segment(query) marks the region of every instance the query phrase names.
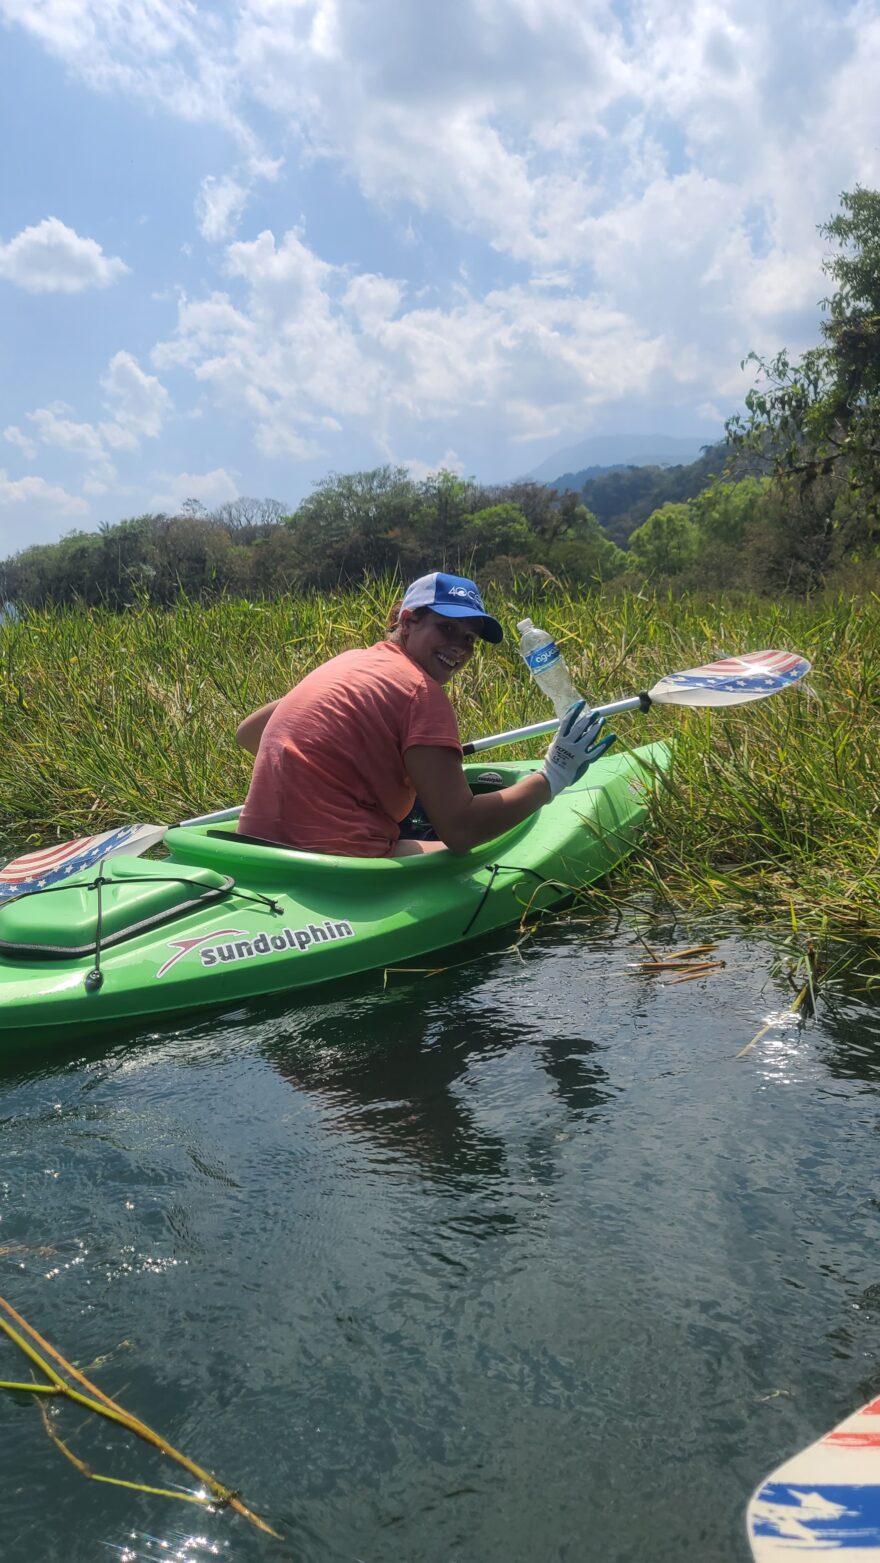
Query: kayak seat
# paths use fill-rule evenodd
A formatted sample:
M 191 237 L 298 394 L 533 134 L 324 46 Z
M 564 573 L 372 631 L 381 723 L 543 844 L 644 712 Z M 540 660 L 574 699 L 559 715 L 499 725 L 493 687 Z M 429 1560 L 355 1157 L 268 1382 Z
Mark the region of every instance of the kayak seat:
M 234 888 L 234 879 L 213 870 L 121 855 L 105 862 L 99 879 L 94 868 L 84 870 L 57 886 L 49 886 L 0 903 L 0 958 L 74 959 L 95 954 L 99 940 L 103 950 L 224 897 Z
M 233 829 L 209 828 L 204 831 L 205 837 L 222 839 L 227 842 L 231 840 L 241 842 L 260 847 L 269 847 L 275 850 L 283 848 L 285 844 L 276 842 L 239 832 Z

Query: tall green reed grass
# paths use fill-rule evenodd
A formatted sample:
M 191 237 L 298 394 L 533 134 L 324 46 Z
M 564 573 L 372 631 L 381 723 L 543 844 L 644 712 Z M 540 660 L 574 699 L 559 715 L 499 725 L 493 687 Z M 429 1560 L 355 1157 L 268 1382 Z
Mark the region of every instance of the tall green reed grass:
M 518 658 L 514 622 L 527 612 L 557 635 L 578 686 L 596 703 L 645 689 L 664 674 L 732 652 L 769 646 L 797 648 L 815 663 L 807 686 L 731 712 L 660 709 L 615 721 L 621 743 L 633 746 L 654 738 L 675 736 L 675 768 L 655 812 L 645 852 L 634 857 L 620 883 L 699 909 L 732 907 L 768 918 L 782 911 L 801 927 L 827 924 L 880 936 L 880 600 L 875 596 L 777 602 L 751 597 L 570 592 L 528 578 L 491 602 L 508 631 L 502 648 L 482 648 L 452 689 L 463 737 L 472 738 L 546 718 L 548 707 Z M 182 601 L 170 612 L 143 606 L 118 615 L 101 610 L 29 612 L 0 626 L 0 834 L 18 846 L 136 819 L 168 821 L 242 800 L 252 761 L 235 746 L 234 731 L 243 714 L 282 693 L 323 659 L 380 637 L 397 586 L 390 580 L 348 591 L 253 603 L 228 599 L 207 607 Z M 540 743 L 508 752 L 537 754 Z

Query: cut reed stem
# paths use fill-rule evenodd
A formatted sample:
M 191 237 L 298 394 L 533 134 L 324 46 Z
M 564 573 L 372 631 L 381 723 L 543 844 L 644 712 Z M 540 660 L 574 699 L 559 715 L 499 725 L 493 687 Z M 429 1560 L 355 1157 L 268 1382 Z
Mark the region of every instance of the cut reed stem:
M 127 1412 L 88 1380 L 53 1347 L 49 1345 L 5 1299 L 0 1296 L 0 1307 L 21 1327 L 17 1329 L 0 1316 L 0 1327 L 19 1349 L 50 1381 L 49 1386 L 32 1385 L 16 1386 L 38 1394 L 51 1393 L 62 1396 L 119 1425 L 151 1445 L 186 1469 L 209 1489 L 215 1502 L 234 1509 L 258 1529 L 280 1539 L 277 1532 L 243 1503 L 234 1491 L 221 1483 L 210 1473 L 183 1454 L 147 1425 Z M 56 1361 L 67 1375 L 83 1385 L 87 1395 L 76 1389 L 51 1366 L 48 1357 Z M 46 1352 L 45 1357 L 26 1339 L 25 1334 L 37 1341 Z

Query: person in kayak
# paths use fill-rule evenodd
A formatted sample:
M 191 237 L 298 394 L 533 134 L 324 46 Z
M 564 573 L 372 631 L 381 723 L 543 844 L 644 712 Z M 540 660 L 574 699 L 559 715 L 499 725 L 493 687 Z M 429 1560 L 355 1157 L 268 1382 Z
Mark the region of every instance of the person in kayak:
M 515 827 L 572 782 L 614 741 L 614 734 L 599 738 L 604 719 L 575 705 L 566 715 L 540 771 L 496 792 L 474 796 L 465 779 L 458 725 L 444 686 L 469 662 L 478 639 L 497 645 L 504 635 L 500 623 L 486 612 L 477 586 L 469 579 L 435 571 L 414 581 L 391 613 L 385 638 L 369 648 L 344 652 L 313 670 L 286 695 L 250 714 L 237 728 L 236 741 L 256 757 L 252 780 L 238 824 L 238 833 L 307 851 L 364 857 L 401 856 L 447 848 L 460 854 Z M 401 839 L 401 828 L 417 797 L 437 840 Z

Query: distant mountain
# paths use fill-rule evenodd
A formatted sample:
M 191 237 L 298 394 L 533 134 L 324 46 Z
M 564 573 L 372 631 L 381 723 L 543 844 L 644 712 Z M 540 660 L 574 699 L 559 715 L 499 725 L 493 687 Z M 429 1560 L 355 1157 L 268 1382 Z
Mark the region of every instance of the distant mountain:
M 616 472 L 629 472 L 633 470 L 633 464 L 616 464 L 611 466 L 593 466 L 574 472 L 566 472 L 550 480 L 545 480 L 545 484 L 560 493 L 568 491 L 580 493 L 588 483 Z M 665 472 L 667 468 L 651 465 L 650 472 Z M 641 472 L 649 468 L 639 468 Z
M 625 466 L 654 466 L 663 467 L 689 464 L 699 457 L 704 446 L 713 442 L 706 436 L 682 438 L 662 435 L 601 435 L 588 438 L 554 453 L 527 475 L 536 481 L 552 483 L 562 474 L 578 473 L 590 468 L 607 468 Z

